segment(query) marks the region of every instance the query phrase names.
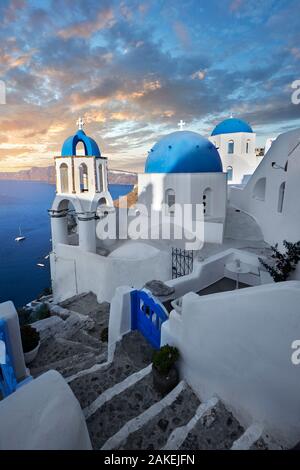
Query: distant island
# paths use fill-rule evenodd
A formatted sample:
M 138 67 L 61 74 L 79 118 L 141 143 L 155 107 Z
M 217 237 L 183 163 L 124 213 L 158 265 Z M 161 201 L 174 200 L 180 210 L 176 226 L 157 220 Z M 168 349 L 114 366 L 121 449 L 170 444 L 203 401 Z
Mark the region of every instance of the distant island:
M 55 184 L 55 169 L 53 165 L 48 167 L 33 167 L 27 170 L 23 170 L 16 172 L 0 172 L 0 180 L 18 180 L 35 181 L 46 182 L 50 184 Z M 126 184 L 133 185 L 137 184 L 137 173 L 132 172 L 128 172 L 120 170 L 109 170 L 108 175 L 108 180 L 110 184 Z

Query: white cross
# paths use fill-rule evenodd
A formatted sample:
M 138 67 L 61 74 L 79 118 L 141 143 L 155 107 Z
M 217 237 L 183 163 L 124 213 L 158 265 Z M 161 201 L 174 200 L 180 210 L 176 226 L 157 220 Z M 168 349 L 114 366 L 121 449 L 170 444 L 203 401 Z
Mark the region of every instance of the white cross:
M 84 125 L 85 123 L 84 121 L 80 116 L 76 123 L 78 127 L 79 130 L 83 130 Z
M 183 127 L 187 124 L 181 119 L 179 123 L 178 122 L 178 127 L 179 125 L 181 132 L 183 129 Z

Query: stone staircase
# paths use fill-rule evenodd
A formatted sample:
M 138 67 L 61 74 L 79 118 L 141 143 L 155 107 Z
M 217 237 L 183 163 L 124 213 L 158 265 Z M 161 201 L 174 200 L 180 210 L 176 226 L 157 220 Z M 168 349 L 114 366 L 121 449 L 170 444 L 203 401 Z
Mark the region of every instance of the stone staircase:
M 49 305 L 50 309 L 57 317 L 57 325 L 54 334 L 42 342 L 37 357 L 30 366 L 31 375 L 35 377 L 48 370 L 54 369 L 61 373 L 64 377 L 68 377 L 93 366 L 107 361 L 107 342 L 101 340 L 101 334 L 104 329 L 108 328 L 109 316 L 109 303 L 98 304 L 94 294 L 88 293 L 70 299 L 57 306 Z
M 187 383 L 181 381 L 167 396 L 162 396 L 153 388 L 151 361 L 153 350 L 140 333 L 136 331 L 128 333 L 116 346 L 112 362 L 107 362 L 107 344 L 100 339 L 102 330 L 108 326 L 109 312 L 109 304 L 98 304 L 93 294 L 85 294 L 64 302 L 58 311 L 66 322 L 72 317 L 72 328 L 63 328 L 63 334 L 54 335 L 43 342 L 38 355 L 31 367 L 31 373 L 35 376 L 49 369 L 55 369 L 62 373 L 82 407 L 86 420 L 93 448 L 111 450 L 133 450 L 137 449 L 154 450 L 164 449 L 170 450 L 235 449 L 266 449 L 270 446 L 261 427 L 254 425 L 245 430 L 220 400 L 215 396 L 202 404 Z M 65 310 L 93 319 L 92 327 L 80 316 L 79 328 L 74 328 L 74 315 L 70 317 Z

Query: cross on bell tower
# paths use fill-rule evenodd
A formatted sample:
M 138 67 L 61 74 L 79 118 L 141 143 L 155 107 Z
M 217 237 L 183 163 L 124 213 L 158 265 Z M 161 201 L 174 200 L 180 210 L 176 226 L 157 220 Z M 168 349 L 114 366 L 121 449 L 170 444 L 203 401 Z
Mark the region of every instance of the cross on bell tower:
M 183 128 L 186 124 L 182 119 L 181 119 L 179 123 L 178 124 L 179 127 L 182 132 Z
M 85 123 L 82 117 L 79 117 L 79 118 L 76 123 L 78 127 L 79 130 L 83 130 L 83 128 L 85 124 Z

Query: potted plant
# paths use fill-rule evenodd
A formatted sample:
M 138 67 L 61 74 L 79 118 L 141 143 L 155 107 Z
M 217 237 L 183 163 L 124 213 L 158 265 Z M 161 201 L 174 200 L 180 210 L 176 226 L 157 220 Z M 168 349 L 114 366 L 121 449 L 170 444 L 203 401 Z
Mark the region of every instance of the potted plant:
M 154 388 L 160 393 L 164 395 L 168 393 L 178 384 L 179 380 L 179 376 L 178 371 L 175 365 L 179 357 L 179 352 L 177 348 L 169 345 L 164 345 L 166 346 L 161 347 L 159 351 L 155 351 L 153 355 L 153 368 L 152 366 L 153 382 Z
M 30 364 L 34 360 L 37 355 L 40 345 L 40 334 L 36 329 L 29 325 L 25 325 L 21 327 L 21 337 L 23 349 L 24 356 L 26 365 Z

